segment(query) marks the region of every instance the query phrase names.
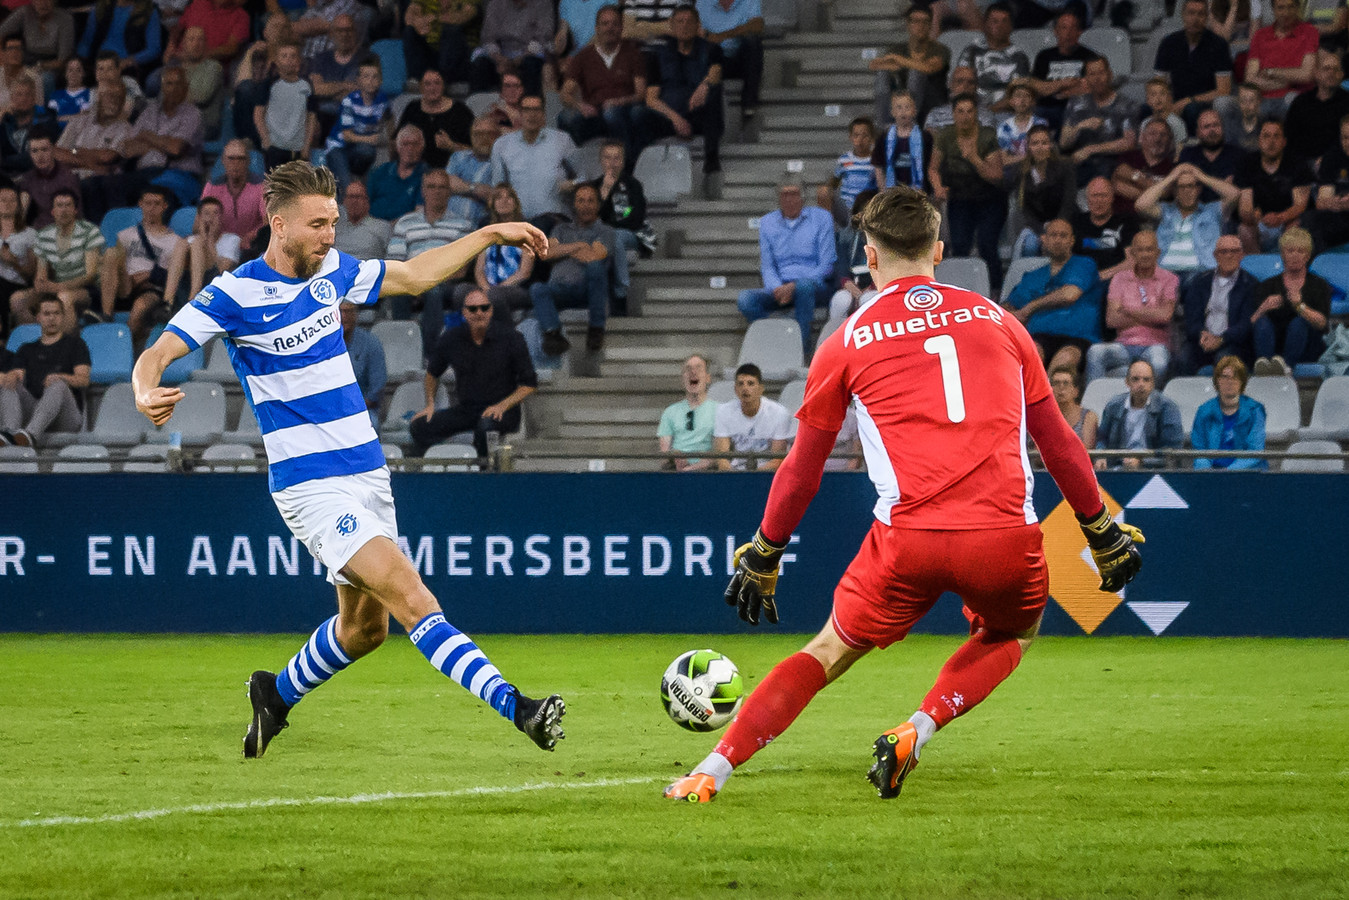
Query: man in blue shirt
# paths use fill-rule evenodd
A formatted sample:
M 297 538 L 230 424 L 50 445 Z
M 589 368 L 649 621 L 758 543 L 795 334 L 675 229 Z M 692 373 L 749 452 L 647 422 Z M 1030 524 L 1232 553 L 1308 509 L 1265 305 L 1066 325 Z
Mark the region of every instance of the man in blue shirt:
M 805 207 L 801 180 L 790 176 L 781 182 L 779 188 L 779 210 L 763 216 L 759 225 L 762 289 L 746 289 L 738 297 L 738 309 L 751 322 L 794 305 L 805 353 L 809 354 L 815 307 L 827 301 L 832 290 L 836 251 L 832 214 L 818 207 Z
M 422 158 L 425 147 L 425 139 L 420 129 L 408 124 L 400 130 L 395 139 L 395 158 L 372 169 L 368 177 L 367 186 L 370 198 L 370 215 L 392 223 L 422 204 L 421 182 L 427 167 Z
M 499 223 L 405 261 L 357 260 L 333 248 L 338 211 L 335 180 L 329 170 L 294 160 L 269 172 L 264 194 L 271 234 L 265 255 L 215 279 L 173 317 L 159 340 L 142 354 L 131 374 L 137 408 L 157 427 L 168 422 L 185 393 L 159 384 L 167 366 L 209 340 L 222 335 L 261 431 L 269 462 L 269 487 L 284 521 L 315 558 L 325 564 L 338 595 L 338 614 L 324 622 L 280 672 L 254 671 L 248 683 L 253 714 L 243 744 L 245 758 L 261 757 L 270 741 L 288 724 L 288 713 L 305 695 L 384 642 L 392 615 L 432 666 L 478 697 L 547 751 L 563 736 L 560 721 L 566 707 L 559 695 L 532 701 L 503 677 L 474 642 L 447 622 L 436 599 L 398 545 L 398 529 L 388 469 L 343 339 L 338 306 L 342 300 L 371 305 L 383 294 L 419 295 L 445 280 L 495 243 L 523 245 L 546 257 L 545 235 L 525 223 Z
M 1101 308 L 1105 287 L 1099 278 L 1095 263 L 1087 257 L 1072 254 L 1074 236 L 1072 225 L 1058 218 L 1046 224 L 1042 237 L 1043 248 L 1050 261 L 1047 265 L 1026 273 L 1002 302 L 1028 328 L 1050 371 L 1063 366 L 1080 370 L 1085 350 L 1100 339 Z
M 744 80 L 741 98 L 742 118 L 749 119 L 757 114 L 763 67 L 763 52 L 762 35 L 764 24 L 760 0 L 697 0 L 696 6 L 707 41 L 720 45 L 723 56 L 723 78 L 736 78 Z

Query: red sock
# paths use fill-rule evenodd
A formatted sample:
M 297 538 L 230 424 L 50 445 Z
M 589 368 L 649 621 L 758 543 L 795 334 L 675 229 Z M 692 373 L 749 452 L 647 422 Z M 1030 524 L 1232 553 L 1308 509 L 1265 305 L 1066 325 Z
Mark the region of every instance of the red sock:
M 1015 670 L 1023 655 L 1019 642 L 1014 637 L 995 639 L 986 631 L 981 631 L 970 638 L 949 658 L 920 707 L 940 728 L 986 699 L 991 692 Z
M 738 767 L 783 732 L 827 682 L 825 670 L 820 662 L 806 652 L 798 652 L 777 665 L 749 696 L 735 719 L 715 748 L 715 752 L 727 758 L 734 767 Z

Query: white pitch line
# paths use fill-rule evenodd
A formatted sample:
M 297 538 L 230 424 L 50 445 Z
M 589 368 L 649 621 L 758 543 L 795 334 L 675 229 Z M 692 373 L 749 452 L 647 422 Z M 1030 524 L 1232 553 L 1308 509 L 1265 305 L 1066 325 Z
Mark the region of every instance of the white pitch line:
M 576 783 L 556 782 L 541 782 L 507 786 L 483 786 L 440 791 L 367 793 L 344 797 L 323 796 L 308 798 L 272 798 L 244 801 L 197 804 L 180 807 L 153 809 L 97 816 L 60 816 L 0 822 L 0 828 L 40 828 L 71 825 L 115 823 L 156 819 L 171 815 L 318 805 L 359 805 L 404 800 L 436 799 L 515 794 L 544 790 L 574 790 L 643 784 L 661 780 L 661 775 L 637 778 L 607 779 Z

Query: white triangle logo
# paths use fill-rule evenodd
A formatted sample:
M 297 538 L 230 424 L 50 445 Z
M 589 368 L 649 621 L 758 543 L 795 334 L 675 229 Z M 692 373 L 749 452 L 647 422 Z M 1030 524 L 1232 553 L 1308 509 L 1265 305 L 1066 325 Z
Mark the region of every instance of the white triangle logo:
M 1188 503 L 1159 475 L 1154 475 L 1152 479 L 1125 505 L 1127 509 L 1188 509 Z
M 1188 602 L 1144 602 L 1134 601 L 1126 604 L 1149 628 L 1155 635 L 1159 635 L 1169 627 L 1174 621 L 1188 606 Z

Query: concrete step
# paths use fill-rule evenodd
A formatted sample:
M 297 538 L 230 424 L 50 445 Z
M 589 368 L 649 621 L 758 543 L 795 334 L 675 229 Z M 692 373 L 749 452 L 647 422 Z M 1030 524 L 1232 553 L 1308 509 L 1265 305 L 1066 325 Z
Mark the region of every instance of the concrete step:
M 790 160 L 776 159 L 744 160 L 733 166 L 728 166 L 724 173 L 723 188 L 739 185 L 767 185 L 771 187 L 770 196 L 776 198 L 776 185 L 784 176 L 795 175 L 807 181 L 817 182 L 829 176 L 835 167 L 838 154 L 803 154 Z
M 723 161 L 735 161 L 734 165 L 726 165 L 727 175 L 738 169 L 741 161 L 757 161 L 772 160 L 778 162 L 785 170 L 787 161 L 814 158 L 827 158 L 832 161 L 849 148 L 845 132 L 847 121 L 840 123 L 837 135 L 833 133 L 813 136 L 784 131 L 772 131 L 775 141 L 752 144 L 726 145 L 722 151 Z
M 562 420 L 564 425 L 642 424 L 647 425 L 658 421 L 664 408 L 629 407 L 612 407 L 576 408 L 564 410 Z
M 738 259 L 758 260 L 760 255 L 757 240 L 735 244 L 724 242 L 700 243 L 689 242 L 683 246 L 680 258 L 689 259 L 717 259 L 721 260 Z
M 628 424 L 586 424 L 582 425 L 562 424 L 557 431 L 557 437 L 580 439 L 603 437 L 621 437 L 634 441 L 653 440 L 659 420 L 659 413 L 651 422 Z
M 773 111 L 806 107 L 824 106 L 828 104 L 871 103 L 874 98 L 872 80 L 860 78 L 861 84 L 845 85 L 835 88 L 807 88 L 803 87 L 789 88 L 764 88 L 761 93 L 761 103 L 771 106 Z
M 873 73 L 867 70 L 864 63 L 854 63 L 829 72 L 804 73 L 797 77 L 795 89 L 814 92 L 832 102 L 838 99 L 853 99 L 865 89 L 866 94 L 874 98 L 874 80 Z
M 657 280 L 673 276 L 694 276 L 703 279 L 719 276 L 730 276 L 750 273 L 758 275 L 758 264 L 757 259 L 752 263 L 740 260 L 705 259 L 668 259 L 650 260 L 647 267 L 643 272 L 643 278 L 649 277 Z M 713 288 L 721 285 L 709 285 Z
M 698 309 L 697 315 L 645 315 L 639 318 L 610 318 L 606 324 L 607 342 L 623 336 L 651 340 L 669 338 L 686 341 L 695 336 L 739 330 L 743 332 L 747 324 L 739 314 L 733 301 L 720 301 L 715 312 Z M 675 303 L 667 303 L 659 311 L 668 313 L 677 311 Z
M 673 288 L 660 286 L 649 288 L 645 295 L 647 302 L 708 302 L 728 300 L 734 302 L 737 296 L 737 290 L 730 288 L 712 288 L 708 287 L 694 288 Z
M 874 99 L 868 95 L 854 102 L 824 101 L 812 111 L 798 110 L 794 113 L 788 108 L 765 109 L 762 114 L 759 144 L 793 142 L 803 133 L 819 136 L 828 135 L 840 135 L 846 146 L 846 130 L 848 122 L 857 116 L 870 115 L 873 111 Z
M 848 23 L 846 27 L 827 32 L 815 31 L 806 31 L 788 34 L 765 45 L 767 50 L 782 50 L 790 52 L 820 50 L 833 50 L 872 46 L 877 44 L 879 29 L 870 29 Z M 883 39 L 899 34 L 899 28 L 885 30 Z

